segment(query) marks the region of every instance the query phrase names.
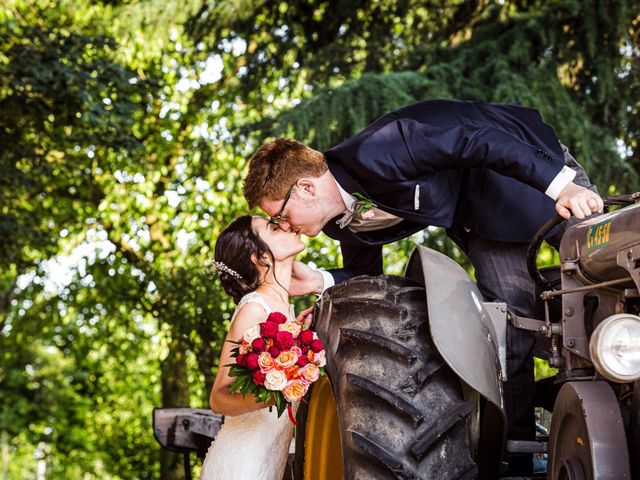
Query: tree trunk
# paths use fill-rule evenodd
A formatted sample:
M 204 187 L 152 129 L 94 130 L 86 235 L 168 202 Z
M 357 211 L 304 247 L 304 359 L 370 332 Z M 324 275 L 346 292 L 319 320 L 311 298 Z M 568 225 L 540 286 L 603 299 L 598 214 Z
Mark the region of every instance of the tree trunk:
M 162 403 L 163 407 L 188 407 L 190 402 L 190 397 L 186 359 L 186 345 L 181 339 L 173 339 L 170 345 L 170 352 L 161 365 L 162 389 Z M 183 466 L 183 455 L 167 451 L 163 449 L 160 453 L 161 480 L 180 480 L 185 478 Z

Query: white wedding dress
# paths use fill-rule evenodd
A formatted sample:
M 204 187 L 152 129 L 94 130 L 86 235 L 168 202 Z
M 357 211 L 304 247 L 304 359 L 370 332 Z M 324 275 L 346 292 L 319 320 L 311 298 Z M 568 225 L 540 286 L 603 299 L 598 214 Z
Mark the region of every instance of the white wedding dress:
M 294 427 L 285 411 L 279 419 L 275 407 L 271 409 L 265 408 L 237 416 L 225 417 L 224 423 L 212 443 L 205 457 L 200 476 L 200 480 L 281 480 L 285 470 Z M 232 323 L 239 309 L 248 302 L 259 303 L 269 315 L 272 311 L 261 295 L 255 291 L 244 296 L 238 304 L 231 321 Z M 289 318 L 294 318 L 292 305 L 290 307 Z

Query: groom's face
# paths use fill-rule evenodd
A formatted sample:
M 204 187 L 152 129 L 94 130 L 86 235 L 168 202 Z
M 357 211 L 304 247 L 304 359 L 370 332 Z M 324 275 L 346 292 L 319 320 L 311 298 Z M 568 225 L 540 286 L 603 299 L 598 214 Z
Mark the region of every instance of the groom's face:
M 281 229 L 312 237 L 318 235 L 324 226 L 324 217 L 322 209 L 317 200 L 313 186 L 301 180 L 292 186 L 290 193 L 280 200 L 275 200 L 265 199 L 258 206 L 271 217 L 273 222 L 277 224 Z

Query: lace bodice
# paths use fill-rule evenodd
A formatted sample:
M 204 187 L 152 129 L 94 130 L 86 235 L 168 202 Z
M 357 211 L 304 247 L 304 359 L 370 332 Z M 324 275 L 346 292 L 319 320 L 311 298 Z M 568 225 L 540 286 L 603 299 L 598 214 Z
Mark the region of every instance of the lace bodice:
M 256 303 L 260 305 L 265 311 L 268 314 L 272 313 L 273 311 L 266 301 L 264 296 L 258 292 L 254 291 L 243 296 L 238 303 L 235 310 L 231 320 L 233 322 L 237 314 L 243 306 L 249 303 Z M 291 319 L 295 318 L 294 311 L 294 306 L 290 304 L 288 312 L 283 312 L 287 317 Z

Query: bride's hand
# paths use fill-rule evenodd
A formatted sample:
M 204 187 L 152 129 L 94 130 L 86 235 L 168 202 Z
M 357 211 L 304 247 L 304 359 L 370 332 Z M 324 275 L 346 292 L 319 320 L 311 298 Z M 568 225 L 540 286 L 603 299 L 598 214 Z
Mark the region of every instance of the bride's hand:
M 313 320 L 313 312 L 314 306 L 312 306 L 308 308 L 299 313 L 296 319 L 296 320 L 299 324 L 304 326 L 304 328 L 309 328 Z

